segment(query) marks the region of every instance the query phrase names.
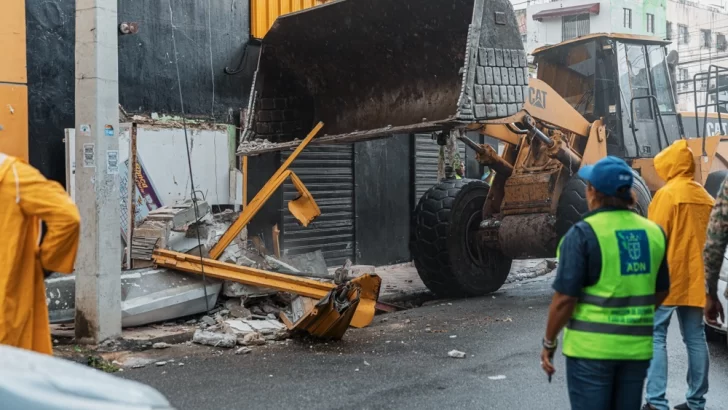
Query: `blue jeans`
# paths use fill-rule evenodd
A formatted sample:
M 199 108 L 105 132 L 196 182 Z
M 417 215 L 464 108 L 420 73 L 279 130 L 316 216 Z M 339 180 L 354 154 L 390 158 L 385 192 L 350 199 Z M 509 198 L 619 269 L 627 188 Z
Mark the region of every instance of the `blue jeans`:
M 642 394 L 649 361 L 645 360 L 637 361 L 615 360 L 598 360 L 582 359 L 566 357 L 566 366 L 568 389 L 572 410 L 639 410 L 642 404 Z
M 667 361 L 666 338 L 668 328 L 673 312 L 677 311 L 678 319 L 682 336 L 688 352 L 688 369 L 687 378 L 688 390 L 686 395 L 687 403 L 691 410 L 703 410 L 705 406 L 705 400 L 704 396 L 708 390 L 709 355 L 704 331 L 703 316 L 703 309 L 696 307 L 687 307 L 661 306 L 655 311 L 654 332 L 654 355 L 648 373 L 646 396 L 646 401 L 659 410 L 669 410 L 668 402 L 665 396 L 667 384 Z

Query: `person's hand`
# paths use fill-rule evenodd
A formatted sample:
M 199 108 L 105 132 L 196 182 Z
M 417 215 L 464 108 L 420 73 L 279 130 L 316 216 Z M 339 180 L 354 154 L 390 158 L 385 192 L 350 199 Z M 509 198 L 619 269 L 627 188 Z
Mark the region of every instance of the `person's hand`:
M 715 326 L 721 326 L 721 324 L 725 323 L 725 313 L 722 305 L 717 295 L 713 296 L 712 297 L 709 293 L 706 298 L 706 304 L 704 310 L 705 321 L 709 324 Z M 717 320 L 720 318 L 720 321 Z
M 552 363 L 554 352 L 555 349 L 551 349 L 543 348 L 541 354 L 541 366 L 545 373 L 549 376 L 553 375 L 555 373 L 555 369 Z

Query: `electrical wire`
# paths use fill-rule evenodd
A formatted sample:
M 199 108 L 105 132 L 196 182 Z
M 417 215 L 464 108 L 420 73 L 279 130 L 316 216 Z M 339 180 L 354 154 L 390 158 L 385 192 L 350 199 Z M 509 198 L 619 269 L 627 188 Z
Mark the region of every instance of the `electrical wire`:
M 195 216 L 195 220 L 199 224 L 200 220 L 197 198 L 194 182 L 192 168 L 191 153 L 187 128 L 181 80 L 176 42 L 174 33 L 175 29 L 173 17 L 172 0 L 168 0 L 170 16 L 172 46 L 175 59 L 175 65 L 181 112 L 186 148 L 189 175 L 191 186 L 191 194 Z M 200 259 L 201 275 L 202 275 L 205 300 L 206 311 L 210 311 L 206 277 L 204 269 L 204 262 L 199 225 L 196 227 L 196 234 Z

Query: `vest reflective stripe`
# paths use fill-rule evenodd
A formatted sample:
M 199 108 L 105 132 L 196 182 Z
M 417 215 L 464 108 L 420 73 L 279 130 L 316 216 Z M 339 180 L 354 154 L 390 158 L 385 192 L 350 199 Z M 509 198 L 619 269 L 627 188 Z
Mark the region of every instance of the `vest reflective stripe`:
M 654 295 L 620 297 L 603 297 L 587 294 L 583 294 L 579 300 L 580 302 L 603 307 L 623 307 L 647 305 L 654 304 L 655 300 Z
M 654 314 L 655 288 L 657 273 L 665 253 L 665 238 L 659 226 L 630 211 L 603 211 L 583 219 L 592 227 L 600 246 L 602 265 L 598 282 L 584 289 L 565 331 L 563 349 L 565 355 L 577 358 L 613 360 L 649 360 L 652 356 L 652 337 Z
M 569 322 L 569 329 L 580 331 L 598 333 L 602 333 L 618 335 L 647 336 L 652 336 L 653 332 L 653 325 L 631 326 L 627 326 L 602 323 L 589 322 L 580 320 L 571 319 Z

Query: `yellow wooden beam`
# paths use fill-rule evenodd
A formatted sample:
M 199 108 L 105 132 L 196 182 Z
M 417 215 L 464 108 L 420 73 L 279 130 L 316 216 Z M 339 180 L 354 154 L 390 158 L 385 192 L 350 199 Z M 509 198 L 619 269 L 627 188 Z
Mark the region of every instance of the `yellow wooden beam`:
M 209 256 L 213 259 L 219 258 L 227 247 L 249 222 L 291 173 L 291 171 L 287 170 L 289 166 L 321 129 L 324 123 L 319 122 L 289 157 L 266 183 L 260 191 L 244 209 L 236 220 L 221 237 L 220 239 L 210 251 Z

